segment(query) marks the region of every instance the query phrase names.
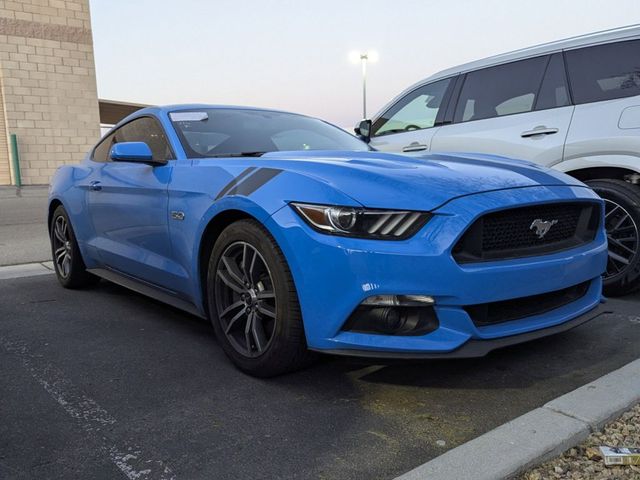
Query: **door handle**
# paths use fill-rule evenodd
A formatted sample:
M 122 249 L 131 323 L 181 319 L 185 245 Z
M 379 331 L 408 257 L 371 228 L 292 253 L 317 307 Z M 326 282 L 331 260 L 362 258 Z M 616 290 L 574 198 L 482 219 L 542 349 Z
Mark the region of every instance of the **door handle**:
M 548 135 L 557 133 L 560 130 L 557 128 L 548 128 L 544 126 L 538 126 L 534 128 L 534 129 L 522 132 L 521 137 L 525 138 L 540 135 Z
M 90 182 L 89 186 L 92 191 L 98 191 L 102 190 L 101 182 L 99 181 L 94 181 Z
M 402 152 L 415 152 L 427 150 L 428 146 L 424 144 L 420 144 L 417 142 L 412 142 L 412 143 L 402 148 Z

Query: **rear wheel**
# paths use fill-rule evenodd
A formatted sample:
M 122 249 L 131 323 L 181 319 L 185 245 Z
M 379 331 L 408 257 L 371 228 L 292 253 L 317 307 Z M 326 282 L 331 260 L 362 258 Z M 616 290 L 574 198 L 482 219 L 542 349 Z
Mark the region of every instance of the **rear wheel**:
M 630 293 L 640 288 L 640 257 L 639 253 L 640 199 L 640 190 L 635 186 L 621 180 L 607 179 L 588 181 L 587 184 L 605 200 L 605 224 L 609 246 L 609 254 L 606 271 L 604 275 L 604 294 L 611 296 L 616 296 Z
M 225 352 L 237 367 L 248 374 L 261 377 L 268 377 L 299 369 L 307 365 L 313 356 L 307 348 L 296 290 L 284 256 L 268 232 L 256 222 L 251 220 L 241 220 L 227 227 L 218 238 L 211 253 L 208 268 L 207 290 L 209 313 L 217 336 Z
M 87 272 L 78 246 L 77 241 L 66 211 L 61 204 L 54 211 L 50 227 L 50 238 L 54 268 L 57 278 L 63 287 L 73 289 L 80 288 L 96 284 L 101 279 Z

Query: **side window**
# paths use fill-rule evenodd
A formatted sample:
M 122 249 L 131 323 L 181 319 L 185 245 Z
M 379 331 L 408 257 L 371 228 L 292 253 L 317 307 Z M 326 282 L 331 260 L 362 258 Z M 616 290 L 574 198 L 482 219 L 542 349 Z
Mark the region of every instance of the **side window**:
M 535 93 L 526 93 L 522 95 L 510 98 L 495 106 L 495 110 L 498 116 L 501 116 L 532 111 L 535 98 Z
M 541 110 L 566 106 L 570 104 L 563 57 L 561 53 L 557 53 L 552 55 L 549 61 L 536 103 L 535 110 Z
M 532 111 L 534 107 L 539 88 L 547 65 L 548 56 L 542 56 L 487 68 L 471 72 L 467 74 L 462 87 L 454 115 L 454 122 L 464 122 Z
M 142 117 L 126 124 L 119 128 L 115 133 L 115 143 L 126 142 L 145 142 L 150 148 L 152 152 L 154 160 L 169 160 L 174 158 L 169 143 L 163 130 L 156 120 L 150 117 Z
M 640 40 L 628 41 L 583 48 L 566 52 L 567 69 L 569 74 L 574 101 L 578 104 L 640 95 Z
M 451 83 L 452 79 L 445 79 L 421 87 L 408 94 L 393 106 L 374 123 L 372 130 L 373 136 L 377 136 L 414 130 L 429 128 L 434 126 L 448 87 Z
M 102 140 L 94 149 L 92 159 L 97 162 L 105 162 L 109 161 L 109 155 L 111 147 L 114 141 L 115 132 L 109 135 Z

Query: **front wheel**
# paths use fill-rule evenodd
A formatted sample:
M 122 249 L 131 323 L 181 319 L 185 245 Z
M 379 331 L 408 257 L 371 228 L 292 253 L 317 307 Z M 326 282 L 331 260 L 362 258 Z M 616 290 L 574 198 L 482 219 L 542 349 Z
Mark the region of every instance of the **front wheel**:
M 586 182 L 605 202 L 605 226 L 607 233 L 609 253 L 606 271 L 604 275 L 604 293 L 609 296 L 617 296 L 630 293 L 640 288 L 640 259 L 639 250 L 640 200 L 640 188 L 621 180 L 609 179 L 600 179 Z
M 242 220 L 232 224 L 221 233 L 212 250 L 208 266 L 207 291 L 209 314 L 220 343 L 226 354 L 239 369 L 251 375 L 262 377 L 269 377 L 299 369 L 307 365 L 313 356 L 307 349 L 300 308 L 294 283 L 284 256 L 270 234 L 259 224 L 252 220 Z

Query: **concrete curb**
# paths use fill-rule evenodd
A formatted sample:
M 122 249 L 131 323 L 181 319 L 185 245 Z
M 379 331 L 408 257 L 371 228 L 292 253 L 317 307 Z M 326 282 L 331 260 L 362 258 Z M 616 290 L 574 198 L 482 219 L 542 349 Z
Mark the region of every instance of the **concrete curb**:
M 509 478 L 558 455 L 581 442 L 592 432 L 598 430 L 640 401 L 640 358 L 592 382 L 549 402 L 543 406 L 502 425 L 464 444 L 459 446 L 397 478 L 397 480 L 448 480 L 458 478 L 472 478 L 476 480 L 493 480 Z
M 53 261 L 48 261 L 46 262 L 42 262 L 23 264 L 4 266 L 0 266 L 0 280 L 19 278 L 49 274 L 53 274 L 54 272 Z

